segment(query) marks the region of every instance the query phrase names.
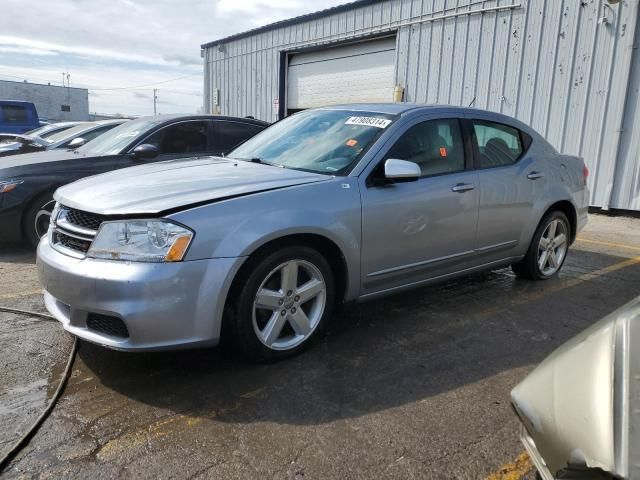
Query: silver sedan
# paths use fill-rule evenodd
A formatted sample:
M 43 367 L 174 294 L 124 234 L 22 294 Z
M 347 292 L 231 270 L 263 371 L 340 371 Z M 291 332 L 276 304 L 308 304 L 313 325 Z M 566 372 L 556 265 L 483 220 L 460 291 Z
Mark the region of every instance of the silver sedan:
M 38 265 L 47 307 L 69 332 L 89 341 L 120 350 L 150 350 L 215 345 L 223 335 L 246 354 L 257 359 L 276 359 L 298 352 L 317 338 L 339 302 L 362 301 L 485 269 L 511 266 L 519 277 L 543 281 L 557 274 L 578 231 L 586 224 L 588 207 L 587 170 L 581 158 L 560 154 L 532 128 L 507 116 L 474 109 L 403 104 L 369 104 L 338 106 L 300 112 L 277 123 L 235 149 L 225 158 L 211 157 L 176 160 L 124 169 L 82 180 L 59 189 L 48 235 L 38 246 Z

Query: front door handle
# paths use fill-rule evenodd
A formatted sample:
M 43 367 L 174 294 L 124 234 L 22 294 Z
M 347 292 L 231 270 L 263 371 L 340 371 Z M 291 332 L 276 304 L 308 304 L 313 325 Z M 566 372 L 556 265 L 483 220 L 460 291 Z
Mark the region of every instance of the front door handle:
M 539 179 L 544 177 L 544 173 L 536 171 L 531 171 L 527 176 L 528 179 L 534 180 Z
M 454 186 L 450 189 L 454 192 L 459 193 L 463 193 L 467 191 L 475 189 L 475 185 L 471 184 L 460 183 Z

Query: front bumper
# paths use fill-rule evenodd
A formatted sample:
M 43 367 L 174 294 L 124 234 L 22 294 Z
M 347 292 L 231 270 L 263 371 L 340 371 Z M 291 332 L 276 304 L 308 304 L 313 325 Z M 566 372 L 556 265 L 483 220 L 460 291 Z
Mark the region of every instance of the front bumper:
M 83 339 L 109 348 L 126 351 L 141 351 L 175 349 L 214 345 L 218 342 L 224 303 L 230 282 L 242 259 L 236 258 L 207 259 L 172 263 L 144 263 L 72 258 L 53 249 L 45 237 L 38 247 L 37 263 L 40 280 L 45 290 L 45 304 L 50 313 L 61 322 L 65 330 Z M 128 338 L 116 337 L 90 329 L 86 324 L 89 313 L 121 318 L 128 330 Z

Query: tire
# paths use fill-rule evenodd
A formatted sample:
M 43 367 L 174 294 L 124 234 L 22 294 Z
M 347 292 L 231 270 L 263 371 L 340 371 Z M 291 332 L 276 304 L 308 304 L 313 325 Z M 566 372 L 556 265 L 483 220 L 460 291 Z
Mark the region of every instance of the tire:
M 22 228 L 24 237 L 33 248 L 36 248 L 42 236 L 46 234 L 50 218 L 50 214 L 55 204 L 52 192 L 39 195 L 35 198 L 25 212 L 23 216 Z
M 314 249 L 304 246 L 292 246 L 267 253 L 255 259 L 249 259 L 245 275 L 237 283 L 240 289 L 232 300 L 232 307 L 226 313 L 224 335 L 230 337 L 232 344 L 251 360 L 269 362 L 292 356 L 308 347 L 326 326 L 333 311 L 335 295 L 335 285 L 332 271 L 326 259 Z M 295 270 L 296 281 L 293 276 Z
M 532 280 L 546 280 L 555 277 L 562 267 L 567 256 L 571 234 L 570 224 L 565 214 L 560 211 L 552 211 L 543 218 L 537 228 L 525 257 L 519 262 L 512 264 L 512 268 L 517 277 Z M 549 244 L 549 238 L 553 235 L 553 242 Z

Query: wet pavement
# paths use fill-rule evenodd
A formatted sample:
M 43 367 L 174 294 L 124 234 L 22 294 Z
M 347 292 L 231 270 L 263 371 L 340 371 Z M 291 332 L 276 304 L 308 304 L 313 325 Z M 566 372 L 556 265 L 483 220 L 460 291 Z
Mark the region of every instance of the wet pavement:
M 299 357 L 271 365 L 252 365 L 221 349 L 166 353 L 128 354 L 111 351 L 82 342 L 71 378 L 61 400 L 35 437 L 4 473 L 5 477 L 78 478 L 297 478 L 487 478 L 533 478 L 517 438 L 518 424 L 509 407 L 509 390 L 558 345 L 640 293 L 640 220 L 594 216 L 572 249 L 560 277 L 543 283 L 516 280 L 507 268 L 343 309 L 319 343 Z M 55 389 L 73 341 L 57 324 L 0 312 L 0 453 L 36 418 Z M 43 310 L 31 253 L 5 245 L 0 248 L 0 306 Z

